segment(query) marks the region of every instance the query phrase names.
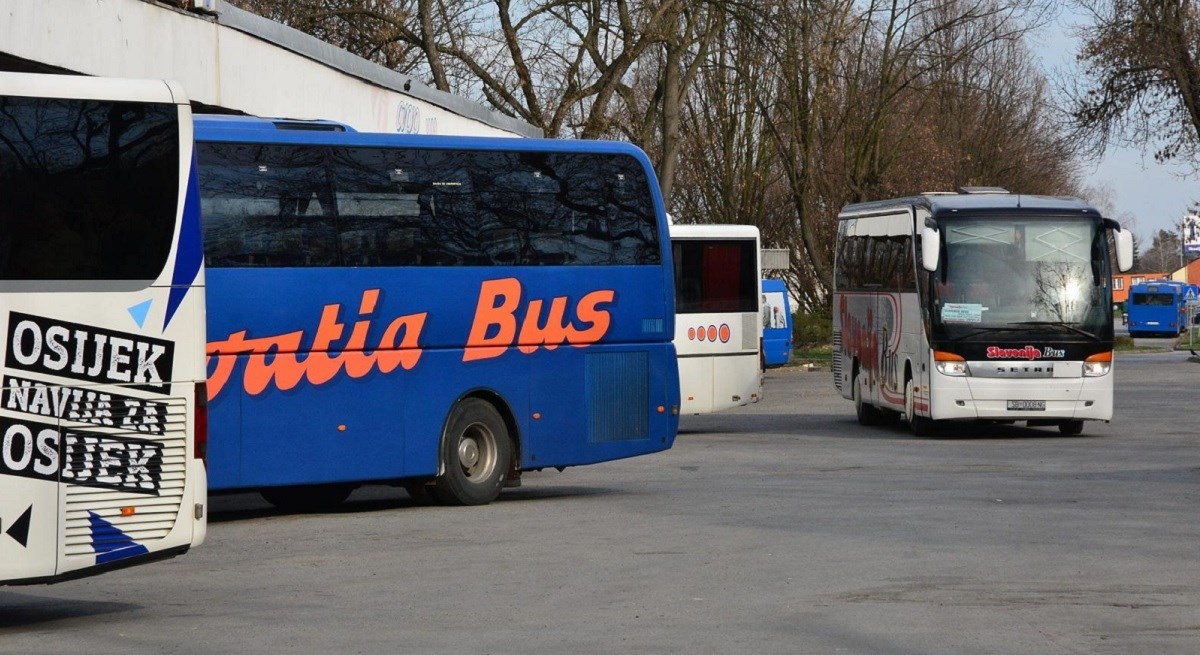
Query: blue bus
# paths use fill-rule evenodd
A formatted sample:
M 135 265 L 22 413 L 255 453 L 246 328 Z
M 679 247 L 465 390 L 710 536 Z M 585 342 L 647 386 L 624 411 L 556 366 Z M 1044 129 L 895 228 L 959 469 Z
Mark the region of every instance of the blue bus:
M 338 123 L 202 116 L 195 124 L 208 279 L 209 469 L 211 491 L 255 489 L 276 506 L 297 508 L 336 504 L 362 483 L 387 483 L 447 504 L 486 504 L 527 471 L 589 464 L 666 450 L 674 441 L 680 397 L 675 350 L 671 253 L 663 202 L 648 159 L 636 146 L 609 142 L 358 133 Z
M 762 292 L 762 308 L 763 316 L 762 349 L 765 368 L 773 368 L 783 366 L 791 362 L 793 351 L 793 325 L 788 292 L 784 281 L 772 279 L 763 279 L 761 284 Z
M 1194 288 L 1182 282 L 1167 280 L 1158 280 L 1130 286 L 1127 313 L 1127 326 L 1130 335 L 1135 337 L 1158 336 L 1176 336 L 1187 328 L 1187 310 L 1186 306 L 1189 289 Z

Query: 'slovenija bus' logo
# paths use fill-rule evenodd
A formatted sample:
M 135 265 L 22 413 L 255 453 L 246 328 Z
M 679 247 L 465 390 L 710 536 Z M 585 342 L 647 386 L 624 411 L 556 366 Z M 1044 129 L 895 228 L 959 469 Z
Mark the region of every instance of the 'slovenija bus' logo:
M 273 336 L 249 338 L 245 329 L 231 334 L 225 340 L 210 342 L 207 347 L 209 362 L 216 356 L 216 365 L 208 378 L 208 398 L 216 398 L 232 377 L 240 355 L 246 355 L 242 385 L 248 395 L 258 395 L 271 387 L 286 392 L 305 382 L 319 387 L 341 375 L 360 380 L 376 371 L 386 374 L 399 369 L 412 370 L 424 353 L 419 341 L 428 316 L 428 311 L 400 316 L 391 320 L 377 343 L 368 348 L 367 337 L 381 290 L 364 290 L 358 310 L 359 319 L 354 324 L 345 343 L 333 348 L 346 332 L 346 325 L 339 320 L 342 304 L 325 304 L 309 347 L 305 348 L 306 332 L 301 330 Z M 498 357 L 513 346 L 526 355 L 541 349 L 553 350 L 563 343 L 582 348 L 600 341 L 611 325 L 610 313 L 599 305 L 613 302 L 615 294 L 612 290 L 596 290 L 581 297 L 574 311 L 581 327 L 567 318 L 568 296 L 552 297 L 543 318 L 544 299 L 529 299 L 523 320 L 518 327 L 517 312 L 521 305 L 522 287 L 516 277 L 483 281 L 462 360 L 466 362 Z
M 987 358 L 992 359 L 1023 359 L 1032 360 L 1040 358 L 1063 358 L 1065 355 L 1065 350 L 1051 347 L 1046 347 L 1042 349 L 1029 345 L 1019 348 L 1004 348 L 996 346 L 989 346 L 986 351 Z

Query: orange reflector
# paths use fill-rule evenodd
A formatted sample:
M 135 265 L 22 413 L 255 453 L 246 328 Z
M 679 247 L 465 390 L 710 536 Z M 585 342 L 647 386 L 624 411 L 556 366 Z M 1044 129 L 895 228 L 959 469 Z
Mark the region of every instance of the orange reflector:
M 934 351 L 934 361 L 965 361 L 965 358 L 959 355 L 952 353 L 941 351 Z
M 532 415 L 533 419 L 538 420 L 540 420 L 541 416 L 541 412 L 534 412 Z
M 1097 353 L 1086 358 L 1085 362 L 1111 362 L 1113 353 L 1110 350 L 1105 352 Z
M 665 407 L 660 405 L 660 406 L 657 407 L 657 412 L 660 413 L 664 413 L 665 411 Z
M 347 428 L 346 424 L 341 424 L 337 426 L 337 430 L 340 432 L 345 432 Z
M 694 400 L 694 396 L 689 396 L 688 399 L 690 401 Z
M 136 508 L 131 506 L 129 506 L 120 508 L 120 512 L 121 516 L 126 517 L 133 516 L 136 512 Z

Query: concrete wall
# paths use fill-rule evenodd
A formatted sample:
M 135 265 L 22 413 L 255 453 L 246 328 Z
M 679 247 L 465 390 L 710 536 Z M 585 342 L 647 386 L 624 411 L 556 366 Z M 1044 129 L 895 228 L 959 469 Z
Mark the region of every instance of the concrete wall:
M 193 101 L 259 116 L 330 119 L 344 122 L 362 131 L 456 134 L 487 136 L 541 136 L 538 129 L 457 97 L 409 81 L 406 77 L 356 57 L 309 36 L 215 0 L 206 3 L 217 13 L 203 15 L 179 10 L 152 0 L 0 0 L 0 52 L 88 75 L 172 79 L 181 83 Z

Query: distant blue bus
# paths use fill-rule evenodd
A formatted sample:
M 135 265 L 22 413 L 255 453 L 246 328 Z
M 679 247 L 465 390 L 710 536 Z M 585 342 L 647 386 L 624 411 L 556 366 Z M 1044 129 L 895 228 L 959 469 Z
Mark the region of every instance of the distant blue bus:
M 674 335 L 674 297 L 670 245 L 662 199 L 647 156 L 634 146 L 610 142 L 369 134 L 331 123 L 205 116 L 195 123 L 208 274 L 209 484 L 212 491 L 253 489 L 281 508 L 328 505 L 342 501 L 355 486 L 369 482 L 391 483 L 449 504 L 487 504 L 525 471 L 587 464 L 669 449 L 676 434 L 680 399 Z
M 793 327 L 789 296 L 785 283 L 781 280 L 763 279 L 761 284 L 762 290 L 763 352 L 765 368 L 771 368 L 783 366 L 791 362 L 793 351 Z
M 1167 280 L 1159 280 L 1130 286 L 1127 310 L 1127 326 L 1131 336 L 1176 336 L 1187 328 L 1187 312 L 1186 305 L 1189 289 L 1195 289 L 1182 282 Z

